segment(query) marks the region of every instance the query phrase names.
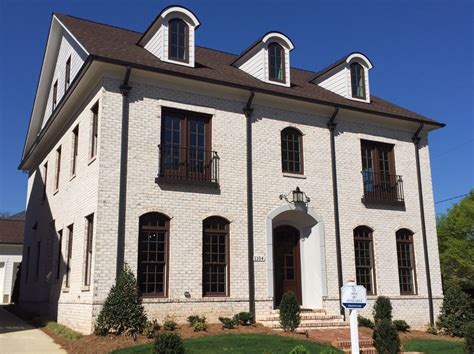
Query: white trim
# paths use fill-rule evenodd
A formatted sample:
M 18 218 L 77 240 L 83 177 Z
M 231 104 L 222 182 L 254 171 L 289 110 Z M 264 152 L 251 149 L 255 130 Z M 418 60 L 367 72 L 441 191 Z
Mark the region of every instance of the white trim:
M 271 32 L 267 34 L 262 38 L 262 42 L 266 44 L 273 38 L 278 38 L 285 43 L 287 47 L 290 51 L 294 49 L 294 46 L 291 40 L 285 35 L 281 33 L 277 32 Z
M 71 37 L 73 39 L 74 39 L 81 48 L 87 55 L 87 56 L 90 55 L 90 54 L 81 43 L 77 39 L 67 28 L 56 16 L 57 15 L 53 15 L 53 17 L 63 28 Z
M 192 20 L 194 26 L 196 27 L 200 25 L 200 23 L 196 16 L 190 11 L 185 8 L 178 6 L 174 6 L 167 9 L 163 12 L 161 13 L 160 17 L 164 18 L 169 15 L 175 12 L 183 14 L 188 17 Z

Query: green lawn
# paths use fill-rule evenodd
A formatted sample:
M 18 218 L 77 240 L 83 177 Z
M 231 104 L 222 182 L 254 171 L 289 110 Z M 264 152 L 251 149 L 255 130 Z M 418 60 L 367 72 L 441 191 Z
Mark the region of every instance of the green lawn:
M 298 340 L 287 337 L 270 335 L 248 334 L 223 334 L 225 335 L 207 336 L 189 339 L 184 340 L 186 353 L 201 353 L 205 354 L 218 353 L 238 353 L 247 354 L 256 353 L 260 354 L 265 353 L 283 353 L 288 354 L 296 345 L 302 345 L 312 353 L 320 353 L 335 354 L 341 352 L 331 347 L 304 340 Z M 151 353 L 152 344 L 131 347 L 111 352 L 115 354 L 147 354 Z
M 455 342 L 443 340 L 424 340 L 412 340 L 402 343 L 406 351 L 410 351 L 423 352 L 429 354 L 443 354 L 447 353 L 454 354 L 464 354 L 464 342 Z

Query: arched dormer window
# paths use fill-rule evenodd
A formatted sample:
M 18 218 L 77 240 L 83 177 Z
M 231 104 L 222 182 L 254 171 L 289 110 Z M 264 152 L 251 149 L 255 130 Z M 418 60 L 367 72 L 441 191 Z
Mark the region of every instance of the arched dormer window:
M 350 65 L 351 78 L 352 96 L 354 98 L 366 99 L 366 93 L 365 82 L 364 69 L 361 64 L 355 62 Z
M 169 59 L 178 61 L 187 62 L 189 61 L 189 46 L 188 42 L 189 30 L 188 26 L 184 20 L 176 18 L 169 21 Z
M 374 263 L 373 240 L 372 230 L 366 226 L 359 226 L 353 230 L 354 242 L 355 259 L 356 277 L 357 285 L 363 285 L 366 289 L 368 294 L 375 295 L 375 267 Z
M 274 42 L 268 45 L 268 52 L 269 74 L 269 80 L 274 81 L 281 82 L 285 83 L 285 53 L 283 47 L 277 43 Z
M 292 173 L 303 174 L 303 150 L 302 133 L 298 130 L 294 128 L 285 128 L 281 133 L 281 140 L 282 162 L 282 172 L 287 173 Z

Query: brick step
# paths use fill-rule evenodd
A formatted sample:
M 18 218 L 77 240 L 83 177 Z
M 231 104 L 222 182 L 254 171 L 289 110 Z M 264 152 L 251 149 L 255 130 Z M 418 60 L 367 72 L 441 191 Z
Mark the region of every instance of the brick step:
M 308 312 L 304 313 L 301 313 L 301 320 L 313 320 L 317 321 L 322 320 L 339 320 L 339 319 L 343 320 L 343 316 L 341 315 L 329 315 L 321 313 L 317 313 Z M 266 321 L 279 321 L 279 314 L 270 314 L 272 315 L 262 317 L 259 322 Z
M 348 327 L 350 323 L 342 321 L 302 321 L 299 326 L 298 329 L 316 329 L 325 328 L 344 327 Z M 275 321 L 268 322 L 264 323 L 261 323 L 266 327 L 268 327 L 274 329 L 281 329 L 281 326 L 279 322 Z
M 326 310 L 324 309 L 309 309 L 301 308 L 300 310 L 301 314 L 306 313 L 326 313 Z M 279 309 L 274 309 L 269 312 L 272 314 L 279 314 Z
M 333 342 L 332 345 L 340 349 L 344 349 L 351 348 L 351 341 L 347 340 L 349 341 L 341 341 Z M 371 339 L 363 339 L 359 340 L 359 347 L 362 348 L 368 348 L 373 347 L 373 340 Z
M 373 347 L 363 347 L 365 348 L 360 347 L 360 354 L 377 354 L 377 352 L 375 348 Z M 351 349 L 349 348 L 341 350 L 345 353 L 351 353 Z

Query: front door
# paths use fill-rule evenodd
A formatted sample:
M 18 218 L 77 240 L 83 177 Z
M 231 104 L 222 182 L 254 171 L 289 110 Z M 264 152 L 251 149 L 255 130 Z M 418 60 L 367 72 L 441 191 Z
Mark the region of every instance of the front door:
M 287 225 L 277 227 L 273 231 L 273 248 L 274 284 L 275 306 L 278 307 L 284 293 L 288 291 L 294 291 L 301 306 L 301 275 L 299 240 L 299 231 L 294 227 Z

